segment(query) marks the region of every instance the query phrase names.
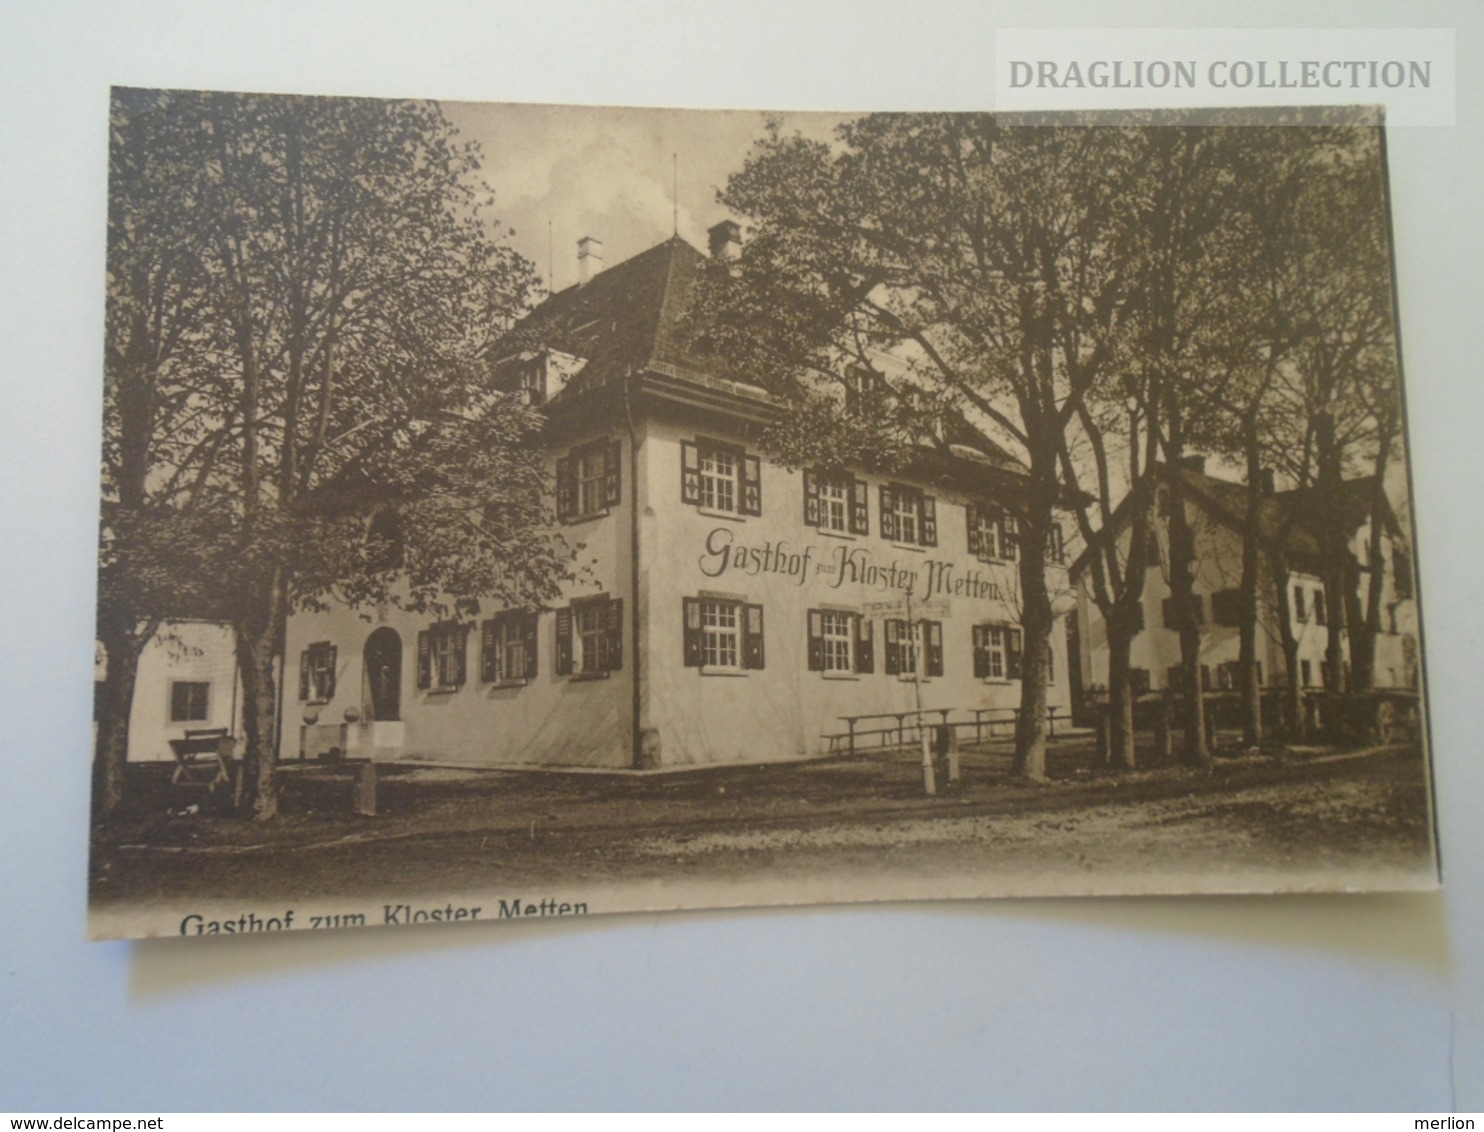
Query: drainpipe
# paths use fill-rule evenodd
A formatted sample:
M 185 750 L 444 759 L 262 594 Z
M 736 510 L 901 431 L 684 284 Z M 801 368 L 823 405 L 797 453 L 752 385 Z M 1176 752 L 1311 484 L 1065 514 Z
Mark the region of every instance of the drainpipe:
M 632 631 L 631 663 L 632 679 L 631 704 L 631 764 L 634 769 L 644 769 L 643 739 L 641 721 L 641 700 L 642 651 L 640 645 L 640 502 L 638 444 L 630 397 L 633 374 L 631 369 L 625 376 L 623 383 L 624 412 L 628 438 L 631 503 L 630 508 L 630 537 L 631 573 L 630 600 Z

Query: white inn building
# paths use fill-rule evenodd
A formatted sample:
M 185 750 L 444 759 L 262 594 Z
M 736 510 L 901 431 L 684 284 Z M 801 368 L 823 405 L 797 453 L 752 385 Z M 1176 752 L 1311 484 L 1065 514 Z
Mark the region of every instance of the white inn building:
M 780 408 L 762 389 L 716 377 L 684 352 L 676 327 L 705 257 L 677 237 L 602 272 L 595 241 L 583 241 L 583 282 L 548 298 L 522 325 L 522 339 L 541 343 L 501 363 L 497 380 L 526 394 L 546 411 L 556 516 L 591 568 L 554 609 L 488 611 L 473 623 L 439 623 L 388 607 L 296 613 L 288 628 L 282 757 L 315 756 L 335 747 L 351 756 L 457 764 L 645 768 L 791 759 L 826 753 L 849 715 L 983 709 L 1007 725 L 1019 703 L 1021 669 L 1015 527 L 1001 506 L 1024 488 L 1025 469 L 1003 453 L 925 453 L 910 472 L 887 476 L 861 470 L 789 469 L 771 460 L 758 439 Z M 1053 634 L 1051 703 L 1064 713 L 1069 702 L 1065 633 Z M 1052 566 L 1060 614 L 1073 607 L 1065 567 Z M 712 234 L 723 250 L 736 225 L 722 224 Z
M 1194 597 L 1202 628 L 1200 653 L 1202 690 L 1219 692 L 1239 689 L 1242 548 L 1247 502 L 1247 486 L 1206 474 L 1203 457 L 1192 457 L 1181 469 L 1187 519 L 1195 540 Z M 1391 509 L 1384 512 L 1380 562 L 1370 562 L 1371 525 L 1370 502 L 1374 479 L 1345 480 L 1338 502 L 1363 608 L 1372 567 L 1382 570 L 1382 618 L 1375 649 L 1374 682 L 1377 688 L 1415 688 L 1419 682 L 1418 620 L 1410 552 Z M 1313 492 L 1274 491 L 1269 483 L 1264 492 L 1260 522 L 1264 539 L 1286 538 L 1289 619 L 1298 647 L 1299 683 L 1305 689 L 1325 687 L 1326 653 L 1332 621 L 1321 576 L 1318 505 Z M 1151 536 L 1138 632 L 1132 641 L 1130 681 L 1135 694 L 1179 687 L 1181 651 L 1169 584 L 1168 504 L 1162 487 Z M 1081 680 L 1087 687 L 1108 687 L 1108 645 L 1105 621 L 1093 600 L 1085 555 L 1072 567 L 1080 598 L 1075 638 L 1079 644 Z M 1257 648 L 1259 683 L 1274 690 L 1284 684 L 1281 618 L 1266 554 L 1260 559 Z M 1126 555 L 1129 535 L 1126 506 L 1116 514 L 1121 550 Z

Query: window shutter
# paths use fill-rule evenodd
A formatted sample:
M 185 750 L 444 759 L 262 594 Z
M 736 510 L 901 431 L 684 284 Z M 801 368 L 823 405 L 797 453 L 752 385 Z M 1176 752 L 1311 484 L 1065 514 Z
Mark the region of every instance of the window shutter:
M 573 670 L 572 613 L 571 606 L 557 609 L 555 620 L 555 674 L 560 675 L 571 675 Z
M 819 523 L 819 509 L 818 482 L 816 473 L 809 469 L 805 469 L 803 473 L 804 499 L 804 522 L 806 526 L 817 527 Z
M 492 619 L 484 621 L 481 627 L 480 664 L 480 679 L 484 682 L 498 682 L 500 678 L 497 642 L 497 621 Z
M 607 604 L 607 619 L 606 623 L 607 667 L 609 671 L 620 671 L 623 666 L 623 599 L 611 599 Z
M 893 494 L 891 486 L 882 484 L 879 490 L 880 514 L 880 529 L 882 538 L 894 542 L 896 538 L 896 520 L 893 503 Z
M 824 671 L 824 645 L 821 611 L 812 609 L 807 611 L 807 667 L 809 671 Z
M 1008 679 L 1015 680 L 1021 679 L 1022 635 L 1020 629 L 1005 629 L 1006 657 L 1006 675 Z
M 325 699 L 334 699 L 337 680 L 337 664 L 338 650 L 337 646 L 331 644 L 326 646 L 327 677 L 325 695 Z
M 521 627 L 524 639 L 526 668 L 524 675 L 526 679 L 532 679 L 536 677 L 539 671 L 538 658 L 538 639 L 539 613 L 531 612 L 524 617 Z
M 926 546 L 937 546 L 936 510 L 934 497 L 924 495 L 922 499 L 922 519 L 919 544 Z
M 449 627 L 455 643 L 455 651 L 454 656 L 455 662 L 454 683 L 455 687 L 461 687 L 467 682 L 467 646 L 469 633 L 467 625 L 457 625 Z
M 900 640 L 901 628 L 900 620 L 888 619 L 884 621 L 885 631 L 885 648 L 884 671 L 886 675 L 899 675 L 901 670 Z
M 305 701 L 309 699 L 310 693 L 309 650 L 301 651 L 299 674 L 299 699 Z
M 874 654 L 871 622 L 862 617 L 854 617 L 855 639 L 855 672 L 862 674 L 874 673 Z
M 763 608 L 761 604 L 745 604 L 742 611 L 744 615 L 743 666 L 748 669 L 763 670 L 765 661 L 763 626 Z
M 1204 664 L 1200 666 L 1201 691 L 1210 691 L 1212 686 L 1212 675 L 1210 666 Z
M 740 462 L 742 486 L 740 513 L 746 515 L 761 516 L 761 499 L 760 458 L 744 455 Z
M 417 688 L 424 690 L 429 689 L 432 683 L 431 660 L 431 643 L 429 631 L 419 631 L 417 641 L 417 661 L 418 665 Z
M 976 625 L 972 627 L 973 659 L 973 674 L 976 679 L 987 679 L 990 675 L 990 660 L 988 646 L 988 626 Z
M 605 476 L 604 480 L 605 502 L 609 507 L 621 503 L 621 476 L 622 442 L 616 439 L 608 442 L 605 449 Z
M 978 523 L 980 511 L 979 504 L 970 503 L 965 507 L 968 552 L 972 555 L 979 556 L 983 553 L 981 534 Z M 978 632 L 976 626 L 976 642 Z
M 700 667 L 702 663 L 702 639 L 700 599 L 683 597 L 683 664 L 687 667 Z
M 942 636 L 942 623 L 938 621 L 923 621 L 923 627 L 925 675 L 942 677 L 944 673 L 944 660 Z
M 557 517 L 559 521 L 568 521 L 576 517 L 577 507 L 577 499 L 575 467 L 573 457 L 560 457 L 556 462 L 557 498 Z
M 851 534 L 869 535 L 868 494 L 868 488 L 866 482 L 855 479 L 852 483 L 852 505 L 850 525 Z
M 682 503 L 699 505 L 701 501 L 701 487 L 698 446 L 692 441 L 681 441 L 681 449 Z

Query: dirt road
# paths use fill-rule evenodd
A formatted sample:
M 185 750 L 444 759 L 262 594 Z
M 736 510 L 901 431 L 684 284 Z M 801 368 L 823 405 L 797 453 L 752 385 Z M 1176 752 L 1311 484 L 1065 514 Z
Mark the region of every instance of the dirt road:
M 995 753 L 965 757 L 965 789 L 933 799 L 922 796 L 919 769 L 908 760 L 879 758 L 630 778 L 418 769 L 387 775 L 382 815 L 370 821 L 345 816 L 334 777 L 308 775 L 289 790 L 299 807 L 268 830 L 245 822 L 171 818 L 99 853 L 92 882 L 96 909 L 162 901 L 304 901 L 332 895 L 361 899 L 450 892 L 574 890 L 617 885 L 707 885 L 719 894 L 792 881 L 815 886 L 830 877 L 852 892 L 869 892 L 874 878 L 890 875 L 908 893 L 913 879 L 972 878 L 986 891 L 1138 889 L 1115 878 L 1134 877 L 1148 890 L 1172 891 L 1203 878 L 1206 888 L 1407 886 L 1426 876 L 1431 860 L 1425 775 L 1416 751 L 1391 750 L 1329 757 L 1234 759 L 1205 774 L 1168 768 L 1112 779 L 1082 774 L 1070 763 L 1053 783 L 1033 787 L 1009 780 Z

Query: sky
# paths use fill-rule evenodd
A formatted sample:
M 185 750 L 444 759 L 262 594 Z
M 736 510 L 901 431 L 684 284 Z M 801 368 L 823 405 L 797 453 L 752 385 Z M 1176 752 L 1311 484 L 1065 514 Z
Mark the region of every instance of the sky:
M 534 264 L 554 292 L 577 282 L 577 241 L 587 235 L 603 241 L 604 267 L 612 267 L 668 238 L 676 231 L 700 250 L 707 250 L 707 228 L 732 215 L 716 200 L 729 175 L 740 169 L 773 112 L 737 110 L 693 110 L 501 103 L 442 102 L 442 110 L 464 138 L 478 142 L 484 156 L 482 176 L 495 192 L 494 213 L 502 225 L 515 231 L 508 241 Z M 810 111 L 781 114 L 785 130 L 829 141 L 837 124 L 854 116 Z M 1408 512 L 1405 460 L 1399 457 L 1389 468 L 1387 490 L 1399 512 Z M 1222 478 L 1242 479 L 1240 467 L 1212 458 L 1207 469 Z
M 707 250 L 707 228 L 730 216 L 715 198 L 730 173 L 740 169 L 753 141 L 762 135 L 767 117 L 762 111 L 685 110 L 444 102 L 441 109 L 465 139 L 477 140 L 484 154 L 483 177 L 495 191 L 495 216 L 515 233 L 509 243 L 537 265 L 538 272 L 556 291 L 577 281 L 577 241 L 587 235 L 603 241 L 604 267 L 611 267 L 670 237 L 676 231 L 700 250 Z M 841 116 L 814 112 L 784 115 L 785 128 L 826 140 Z

